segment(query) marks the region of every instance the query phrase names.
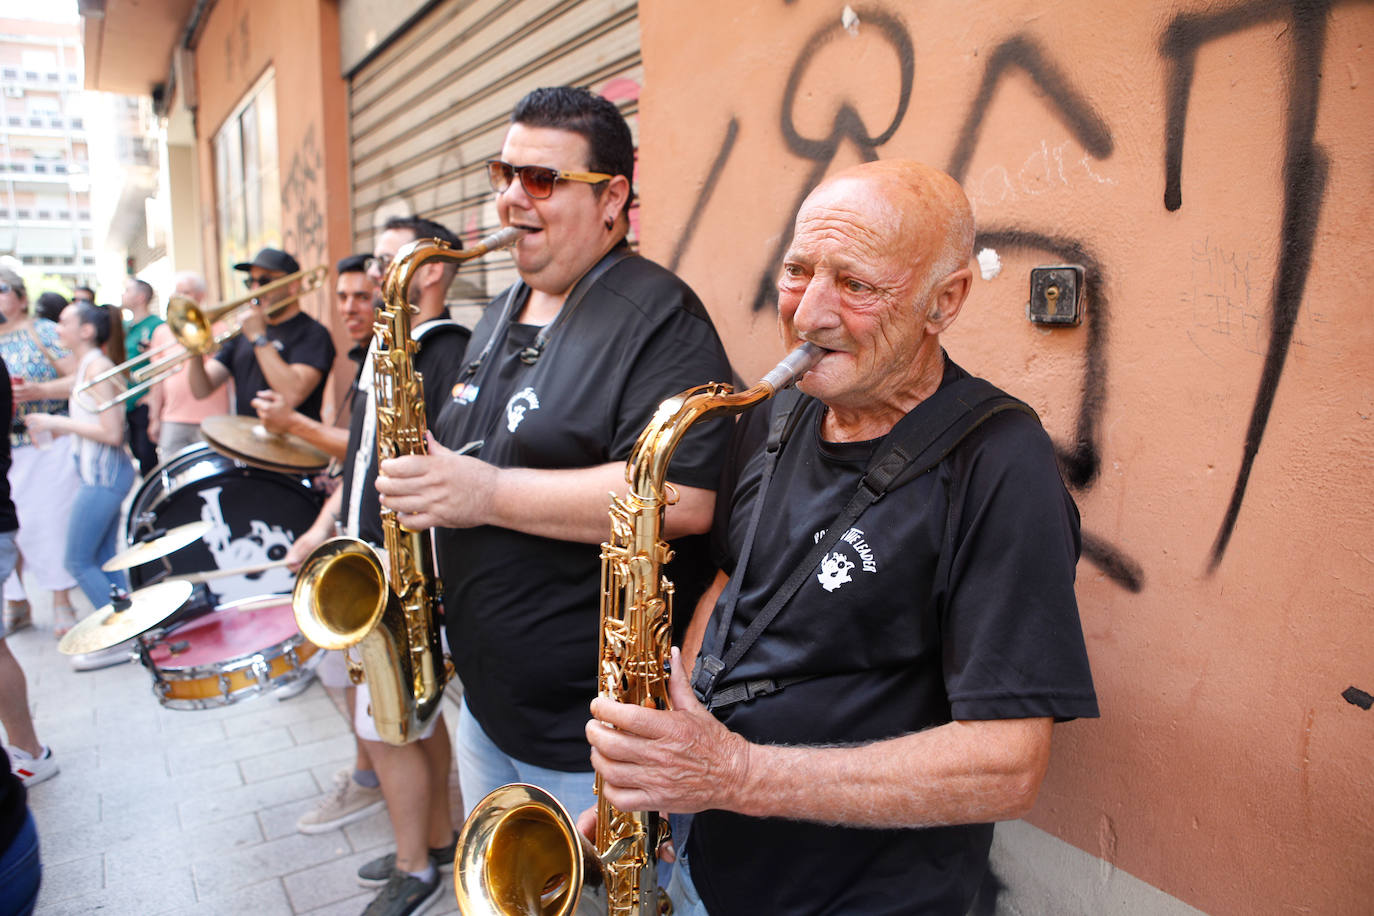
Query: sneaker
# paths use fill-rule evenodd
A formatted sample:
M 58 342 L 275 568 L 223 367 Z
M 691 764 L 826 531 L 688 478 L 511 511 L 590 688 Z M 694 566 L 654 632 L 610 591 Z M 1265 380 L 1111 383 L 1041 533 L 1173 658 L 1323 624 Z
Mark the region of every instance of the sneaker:
M 19 748 L 10 748 L 8 752 L 12 762 L 12 771 L 19 776 L 25 788 L 34 786 L 56 775 L 60 768 L 50 748 L 44 745 L 42 754 L 35 758 Z
M 360 785 L 352 779 L 352 769 L 344 769 L 335 774 L 333 790 L 323 798 L 316 808 L 302 816 L 297 823 L 298 831 L 305 834 L 317 834 L 327 832 L 362 819 L 383 808 L 385 804 L 380 788 L 371 788 Z
M 357 872 L 357 882 L 364 887 L 379 887 L 385 885 L 395 870 L 395 853 L 393 852 L 364 864 Z M 440 872 L 452 870 L 456 853 L 457 833 L 455 832 L 450 843 L 443 847 L 432 847 L 427 851 L 430 860 Z
M 440 896 L 441 882 L 437 873 L 432 881 L 428 882 L 404 872 L 393 871 L 385 886 L 363 912 L 363 916 L 416 916 L 426 910 Z
M 30 603 L 26 600 L 6 602 L 3 614 L 4 629 L 10 634 L 32 626 L 32 616 Z

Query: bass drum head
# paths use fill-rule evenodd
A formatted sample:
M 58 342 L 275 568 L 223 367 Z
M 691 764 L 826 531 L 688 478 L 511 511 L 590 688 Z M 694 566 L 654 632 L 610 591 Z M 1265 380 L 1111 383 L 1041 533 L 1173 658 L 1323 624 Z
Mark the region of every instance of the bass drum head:
M 314 523 L 324 498 L 308 477 L 244 466 L 200 443 L 184 449 L 152 471 L 142 483 L 131 504 L 125 533 L 130 547 L 155 530 L 164 530 L 203 520 L 212 526 L 203 538 L 163 558 L 129 570 L 130 584 L 136 589 L 160 577 L 169 566 L 171 576 L 258 565 L 282 559 L 295 538 Z M 255 596 L 289 593 L 293 587 L 296 575 L 282 566 L 256 573 L 212 579 L 207 583 L 212 603 L 219 605 Z

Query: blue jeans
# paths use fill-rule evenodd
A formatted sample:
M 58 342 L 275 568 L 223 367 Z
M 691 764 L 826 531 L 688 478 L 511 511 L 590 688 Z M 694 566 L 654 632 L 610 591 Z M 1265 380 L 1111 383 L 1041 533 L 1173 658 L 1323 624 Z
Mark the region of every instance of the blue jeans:
M 672 903 L 674 916 L 709 916 L 708 912 L 700 898 L 691 878 L 689 865 L 683 853 L 683 846 L 678 846 L 679 856 L 667 886 L 667 892 Z
M 127 580 L 123 572 L 107 573 L 99 567 L 116 554 L 120 543 L 119 526 L 121 505 L 135 479 L 132 464 L 126 460 L 122 462 L 114 483 L 109 487 L 83 483 L 73 502 L 65 555 L 65 566 L 92 605 L 97 609 L 109 604 L 111 585 L 127 590 Z
M 464 702 L 460 713 L 455 743 L 455 751 L 464 806 L 464 816 L 469 815 L 477 803 L 493 790 L 507 784 L 521 782 L 538 786 L 551 794 L 564 806 L 575 822 L 581 812 L 596 805 L 594 790 L 595 775 L 593 771 L 571 773 L 537 766 L 509 757 L 495 745 L 477 722 Z
M 0 852 L 0 914 L 7 916 L 27 916 L 32 913 L 37 899 L 41 878 L 41 867 L 38 837 L 34 820 L 31 813 L 26 813 L 26 819 L 19 832 L 7 848 Z

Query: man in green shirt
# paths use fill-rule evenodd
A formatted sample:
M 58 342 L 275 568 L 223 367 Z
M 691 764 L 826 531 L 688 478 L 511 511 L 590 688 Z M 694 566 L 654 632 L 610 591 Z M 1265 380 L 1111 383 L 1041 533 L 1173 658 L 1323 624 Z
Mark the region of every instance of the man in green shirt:
M 121 300 L 121 306 L 126 317 L 124 323 L 124 336 L 127 359 L 132 359 L 148 349 L 154 330 L 164 322 L 152 309 L 154 290 L 150 284 L 135 277 L 128 277 Z M 126 401 L 126 437 L 131 451 L 138 462 L 141 475 L 146 476 L 157 464 L 156 443 L 148 436 L 149 408 L 141 394 Z

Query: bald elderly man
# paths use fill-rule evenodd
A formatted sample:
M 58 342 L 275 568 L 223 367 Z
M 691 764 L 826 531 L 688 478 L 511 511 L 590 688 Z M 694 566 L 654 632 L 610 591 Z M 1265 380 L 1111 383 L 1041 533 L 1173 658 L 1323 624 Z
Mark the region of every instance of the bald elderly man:
M 849 169 L 826 180 L 805 199 L 778 278 L 780 336 L 788 348 L 810 341 L 825 352 L 798 384 L 802 396 L 780 395 L 758 413 L 778 451 L 746 454 L 717 533 L 723 571 L 698 605 L 681 654 L 674 650 L 670 712 L 595 700 L 586 731 L 607 800 L 619 809 L 696 813 L 669 888 L 677 914 L 966 913 L 986 866 L 994 822 L 1029 812 L 1048 765 L 1052 722 L 1098 714 L 1074 593 L 1074 573 L 1080 546 L 1078 513 L 1060 478 L 1050 440 L 1029 408 L 959 368 L 945 353 L 939 337 L 958 317 L 970 291 L 973 217 L 963 192 L 952 178 L 920 163 L 884 160 Z M 889 450 L 900 442 L 908 454 L 947 457 L 907 460 Z M 747 632 L 760 617 L 769 618 L 755 637 Z M 870 492 L 859 488 L 870 469 Z

